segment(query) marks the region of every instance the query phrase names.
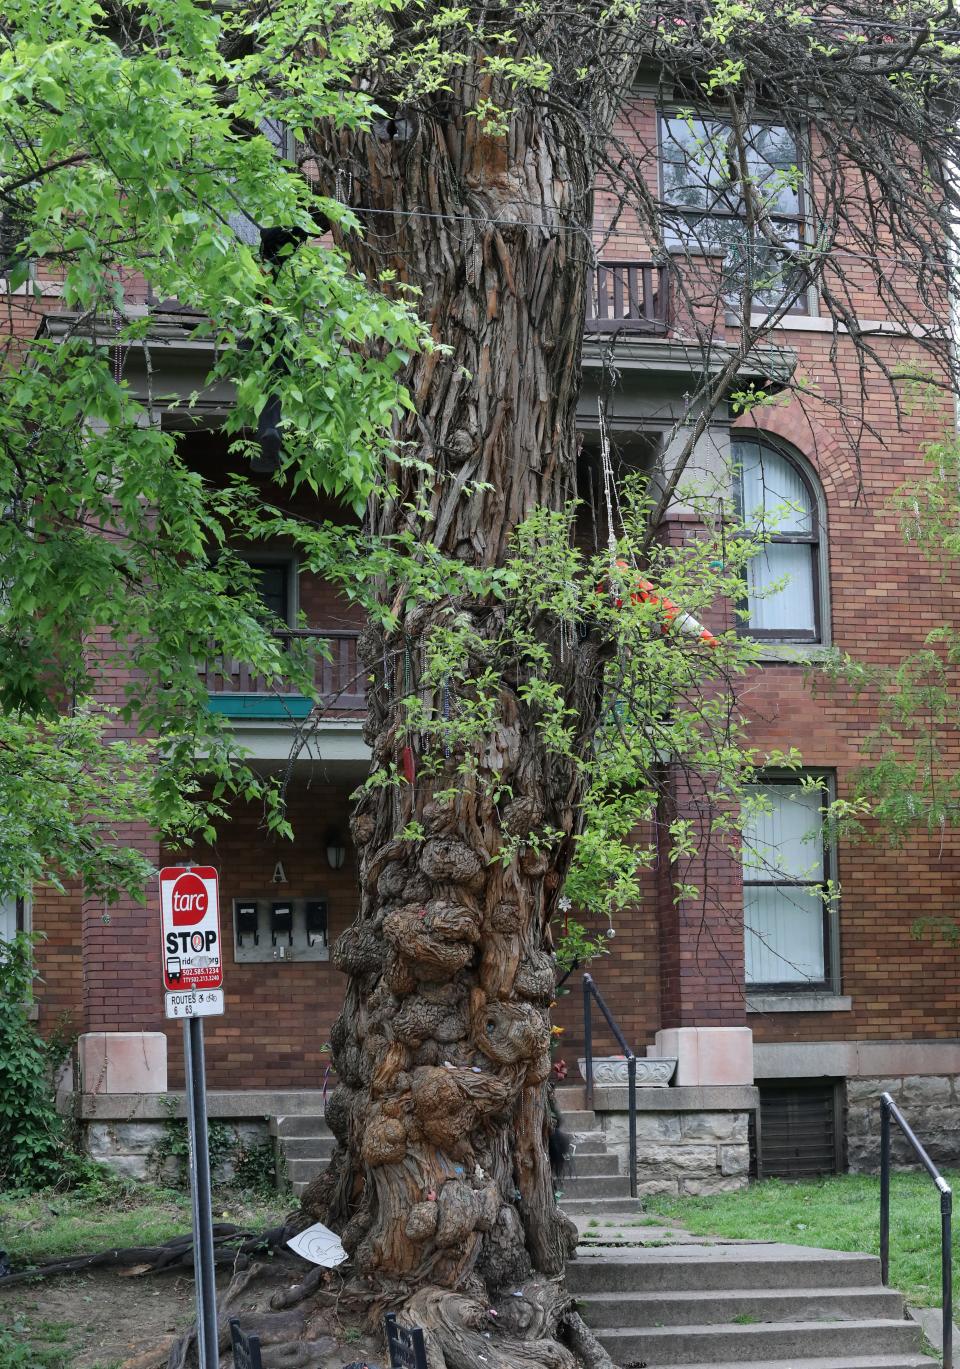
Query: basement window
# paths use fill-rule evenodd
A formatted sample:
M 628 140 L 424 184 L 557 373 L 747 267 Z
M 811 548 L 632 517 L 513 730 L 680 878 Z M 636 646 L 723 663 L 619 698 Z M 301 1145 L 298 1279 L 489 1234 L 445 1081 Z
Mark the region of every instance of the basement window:
M 797 1179 L 841 1173 L 844 1169 L 844 1141 L 842 1081 L 834 1079 L 776 1081 L 758 1084 L 760 1103 L 759 1112 L 750 1118 L 751 1173 L 757 1178 L 778 1178 Z

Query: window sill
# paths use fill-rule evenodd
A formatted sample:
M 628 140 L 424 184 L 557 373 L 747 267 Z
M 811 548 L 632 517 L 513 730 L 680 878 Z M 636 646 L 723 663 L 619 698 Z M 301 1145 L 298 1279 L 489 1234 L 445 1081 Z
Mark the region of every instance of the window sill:
M 760 642 L 760 664 L 807 665 L 825 658 L 833 650 L 827 643 L 787 642 L 779 643 L 770 641 Z
M 769 315 L 755 312 L 750 315 L 750 328 L 768 328 L 772 331 L 814 332 L 824 334 L 831 334 L 835 331 L 840 335 L 848 335 L 848 326 L 836 320 L 830 315 L 806 314 L 786 314 L 773 323 L 769 323 Z M 893 320 L 865 320 L 858 320 L 858 333 L 902 337 L 923 337 L 929 335 L 931 328 L 921 324 L 905 325 Z M 724 321 L 726 327 L 740 327 L 740 316 L 733 312 L 726 312 Z
M 804 992 L 769 992 L 752 993 L 747 990 L 746 1003 L 746 1013 L 763 1013 L 770 1014 L 824 1012 L 852 1012 L 852 997 L 828 991 Z
M 55 298 L 62 297 L 63 287 L 61 282 L 49 280 L 38 280 L 33 277 L 11 289 L 8 283 L 8 278 L 0 274 L 0 294 L 20 297 L 29 296 L 33 298 Z

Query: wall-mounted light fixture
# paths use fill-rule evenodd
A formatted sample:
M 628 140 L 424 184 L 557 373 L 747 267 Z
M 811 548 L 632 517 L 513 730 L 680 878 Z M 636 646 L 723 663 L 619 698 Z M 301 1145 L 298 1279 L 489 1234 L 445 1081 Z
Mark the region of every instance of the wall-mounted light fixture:
M 342 837 L 339 831 L 335 826 L 331 826 L 327 831 L 325 840 L 328 865 L 333 870 L 338 870 L 342 868 L 345 862 L 346 854 L 346 848 Z

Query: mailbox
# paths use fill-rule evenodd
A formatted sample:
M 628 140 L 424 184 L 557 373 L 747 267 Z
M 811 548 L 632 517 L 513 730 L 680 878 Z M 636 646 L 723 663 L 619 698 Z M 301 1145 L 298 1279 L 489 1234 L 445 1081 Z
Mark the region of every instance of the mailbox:
M 293 947 L 293 909 L 290 901 L 272 903 L 270 920 L 271 932 L 271 944 L 277 946 L 277 937 L 286 935 L 289 945 Z
M 243 946 L 245 937 L 251 938 L 253 945 L 259 945 L 258 916 L 258 904 L 254 902 L 239 902 L 236 906 L 236 938 L 238 946 Z
M 327 900 L 307 900 L 305 908 L 306 932 L 308 947 L 319 943 L 325 946 L 327 942 L 328 927 L 327 916 Z

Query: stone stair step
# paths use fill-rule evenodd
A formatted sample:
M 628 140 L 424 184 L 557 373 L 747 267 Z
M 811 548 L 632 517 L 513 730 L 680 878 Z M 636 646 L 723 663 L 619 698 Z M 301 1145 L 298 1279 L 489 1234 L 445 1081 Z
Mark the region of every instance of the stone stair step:
M 287 1137 L 279 1138 L 280 1149 L 287 1160 L 296 1159 L 305 1159 L 328 1160 L 333 1152 L 335 1141 L 331 1135 L 325 1136 L 301 1137 Z
M 567 1133 L 588 1132 L 596 1132 L 600 1131 L 595 1112 L 584 1109 L 569 1110 L 565 1112 L 561 1108 L 560 1112 L 562 1129 Z
M 294 1137 L 327 1136 L 332 1135 L 322 1115 L 287 1115 L 269 1118 L 269 1131 L 271 1135 L 283 1137 L 289 1136 Z
M 770 1243 L 678 1246 L 610 1252 L 609 1256 L 593 1250 L 567 1265 L 566 1280 L 571 1293 L 643 1291 L 707 1291 L 727 1289 L 792 1289 L 825 1287 L 881 1287 L 879 1260 L 871 1256 L 793 1247 L 787 1251 Z M 626 1211 L 625 1200 L 593 1200 L 604 1205 L 594 1209 L 587 1200 L 577 1199 L 577 1210 L 593 1215 L 609 1210 L 623 1216 Z
M 689 1325 L 733 1324 L 737 1318 L 751 1318 L 758 1323 L 885 1319 L 902 1320 L 904 1315 L 903 1298 L 895 1289 L 874 1286 L 839 1288 L 834 1287 L 767 1291 L 752 1289 L 704 1291 L 615 1292 L 586 1295 L 578 1300 L 582 1314 L 590 1327 L 621 1327 L 626 1323 L 633 1327 L 680 1327 Z
M 610 1259 L 591 1252 L 567 1264 L 567 1286 L 573 1294 L 596 1292 L 646 1292 L 711 1291 L 720 1288 L 856 1288 L 881 1287 L 881 1263 L 875 1255 L 859 1255 L 840 1250 L 819 1250 L 795 1246 L 786 1249 L 759 1242 L 718 1246 L 661 1246 L 646 1250 L 619 1251 Z
M 287 1179 L 297 1192 L 302 1191 L 302 1187 L 320 1172 L 325 1166 L 327 1161 L 323 1159 L 288 1159 L 285 1165 Z M 297 1183 L 302 1185 L 300 1191 L 296 1189 Z
M 617 1362 L 641 1358 L 648 1366 L 685 1365 L 722 1361 L 741 1362 L 797 1357 L 865 1356 L 897 1353 L 918 1354 L 922 1336 L 918 1324 L 904 1320 L 867 1318 L 838 1322 L 801 1321 L 747 1325 L 687 1325 L 683 1327 L 598 1329 L 598 1340 Z
M 629 1178 L 618 1175 L 583 1175 L 578 1173 L 565 1175 L 560 1185 L 564 1197 L 585 1199 L 621 1196 L 630 1197 Z
M 865 1355 L 818 1357 L 793 1357 L 789 1359 L 751 1361 L 751 1369 L 933 1369 L 938 1362 L 922 1354 L 895 1354 L 891 1355 Z M 742 1360 L 731 1362 L 718 1362 L 687 1364 L 684 1369 L 742 1369 Z
M 561 1197 L 559 1206 L 569 1215 L 590 1217 L 611 1214 L 619 1216 L 638 1214 L 644 1212 L 640 1199 L 633 1199 L 628 1196 L 586 1198 L 582 1197 Z M 568 1272 L 577 1266 L 572 1264 L 567 1267 Z
M 573 1142 L 576 1155 L 607 1153 L 606 1139 L 603 1133 L 599 1131 L 593 1132 L 578 1132 L 573 1135 Z
M 584 1084 L 559 1086 L 555 1090 L 555 1101 L 559 1110 L 562 1114 L 570 1110 L 580 1110 L 586 1108 L 586 1089 Z
M 614 1175 L 619 1175 L 619 1160 L 617 1155 L 606 1152 L 585 1152 L 578 1147 L 570 1163 L 570 1172 L 565 1177 L 565 1181 L 569 1179 L 580 1179 L 587 1176 Z

